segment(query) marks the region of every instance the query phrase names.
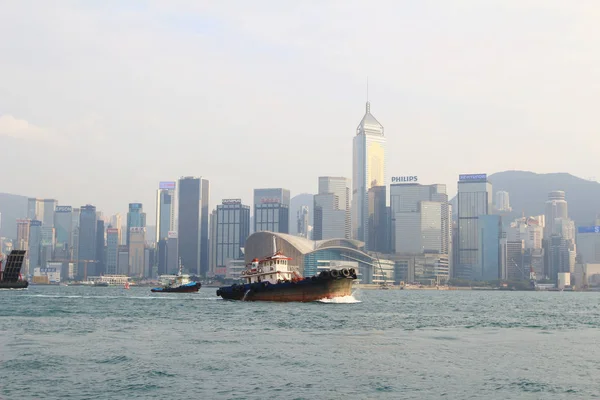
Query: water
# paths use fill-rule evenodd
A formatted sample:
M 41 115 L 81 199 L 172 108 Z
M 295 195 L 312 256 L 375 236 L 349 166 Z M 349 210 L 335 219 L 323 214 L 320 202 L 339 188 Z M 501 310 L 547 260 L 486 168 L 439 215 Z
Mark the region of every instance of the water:
M 202 288 L 198 294 L 151 294 L 147 288 L 31 287 L 25 291 L 0 291 L 0 399 L 304 399 L 562 399 L 587 399 L 600 397 L 600 329 L 600 293 L 444 291 L 362 291 L 349 298 L 307 304 L 236 302 L 217 299 L 213 288 Z

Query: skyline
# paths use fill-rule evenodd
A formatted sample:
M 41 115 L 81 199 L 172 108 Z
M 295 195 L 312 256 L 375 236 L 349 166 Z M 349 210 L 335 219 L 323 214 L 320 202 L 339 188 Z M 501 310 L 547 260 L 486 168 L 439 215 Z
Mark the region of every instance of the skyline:
M 600 9 L 591 2 L 565 6 L 558 2 L 462 2 L 462 9 L 439 1 L 423 4 L 379 2 L 379 8 L 355 2 L 322 4 L 318 15 L 307 4 L 270 6 L 265 0 L 254 6 L 198 5 L 185 1 L 174 4 L 38 4 L 30 8 L 26 2 L 6 3 L 0 16 L 0 74 L 11 77 L 0 84 L 0 142 L 5 150 L 4 162 L 16 168 L 3 176 L 3 192 L 33 197 L 58 199 L 61 205 L 79 206 L 91 203 L 108 215 L 126 213 L 127 203 L 142 202 L 148 210 L 149 222 L 153 221 L 157 183 L 191 175 L 204 177 L 211 182 L 210 210 L 226 198 L 241 198 L 244 204 L 252 205 L 253 188 L 284 187 L 294 195 L 317 192 L 319 176 L 352 177 L 352 139 L 365 107 L 367 75 L 372 112 L 385 127 L 388 150 L 387 176 L 418 175 L 421 182 L 446 184 L 451 198 L 456 192 L 456 177 L 462 173 L 526 170 L 540 173 L 565 171 L 589 180 L 600 167 L 595 154 L 595 86 L 600 73 L 592 67 L 600 60 L 600 51 L 592 45 L 600 35 L 594 28 Z M 282 152 L 281 161 L 266 162 L 260 154 Z M 360 32 L 354 29 L 365 19 L 379 22 Z

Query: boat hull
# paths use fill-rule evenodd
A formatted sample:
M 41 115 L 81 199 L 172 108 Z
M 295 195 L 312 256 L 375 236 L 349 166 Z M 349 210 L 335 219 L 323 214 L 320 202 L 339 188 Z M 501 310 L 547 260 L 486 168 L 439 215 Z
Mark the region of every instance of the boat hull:
M 353 277 L 345 277 L 334 279 L 322 279 L 316 278 L 309 278 L 296 282 L 289 282 L 273 284 L 266 282 L 222 287 L 217 290 L 217 295 L 228 300 L 261 301 L 290 302 L 310 302 L 325 299 L 348 296 L 352 294 Z
M 29 285 L 28 281 L 15 281 L 13 282 L 0 282 L 0 289 L 24 289 L 28 287 Z
M 158 293 L 185 293 L 198 292 L 201 287 L 200 283 L 196 282 L 195 284 L 189 284 L 176 287 L 159 288 L 155 288 L 151 289 L 151 292 Z

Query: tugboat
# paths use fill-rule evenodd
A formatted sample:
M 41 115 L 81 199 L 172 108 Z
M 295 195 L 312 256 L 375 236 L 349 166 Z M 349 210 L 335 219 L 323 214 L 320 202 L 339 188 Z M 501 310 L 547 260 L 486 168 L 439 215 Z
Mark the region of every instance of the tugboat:
M 163 276 L 163 280 L 165 280 L 162 287 L 152 288 L 150 292 L 167 293 L 181 293 L 198 292 L 201 287 L 201 282 L 190 281 L 190 276 L 182 274 L 182 268 L 181 261 L 180 259 L 178 275 L 172 276 Z
M 20 273 L 25 256 L 26 250 L 12 250 L 8 256 L 4 270 L 2 270 L 2 260 L 0 257 L 0 289 L 23 289 L 27 288 L 29 284 L 27 280 L 23 280 Z
M 217 296 L 230 300 L 255 301 L 302 302 L 310 302 L 325 299 L 329 299 L 351 295 L 353 282 L 358 277 L 354 268 L 348 268 L 324 270 L 315 276 L 303 278 L 288 264 L 291 259 L 279 251 L 275 251 L 273 255 L 262 260 L 254 259 L 241 274 L 244 283 L 220 288 L 216 291 Z

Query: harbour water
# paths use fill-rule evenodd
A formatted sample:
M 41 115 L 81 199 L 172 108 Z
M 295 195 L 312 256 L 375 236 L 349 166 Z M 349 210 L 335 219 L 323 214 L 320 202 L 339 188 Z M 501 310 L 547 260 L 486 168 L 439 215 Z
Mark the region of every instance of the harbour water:
M 0 399 L 417 399 L 561 399 L 587 399 L 600 397 L 600 293 L 364 290 L 342 301 L 307 303 L 254 303 L 219 300 L 211 287 L 194 294 L 151 294 L 148 288 L 43 287 L 33 286 L 24 291 L 0 291 Z

